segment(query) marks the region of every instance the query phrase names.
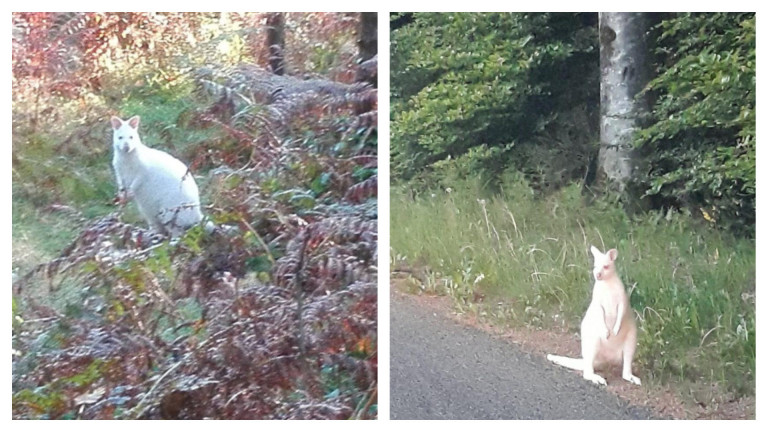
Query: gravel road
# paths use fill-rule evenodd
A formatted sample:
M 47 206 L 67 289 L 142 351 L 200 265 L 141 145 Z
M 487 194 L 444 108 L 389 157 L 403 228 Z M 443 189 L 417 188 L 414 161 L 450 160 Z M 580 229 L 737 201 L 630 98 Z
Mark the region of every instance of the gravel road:
M 648 419 L 652 417 L 647 409 L 631 406 L 603 389 L 598 388 L 581 378 L 578 374 L 550 363 L 543 357 L 527 353 L 512 345 L 481 330 L 460 324 L 434 309 L 421 305 L 411 296 L 394 292 L 391 297 L 391 390 L 390 411 L 392 420 L 403 419 Z

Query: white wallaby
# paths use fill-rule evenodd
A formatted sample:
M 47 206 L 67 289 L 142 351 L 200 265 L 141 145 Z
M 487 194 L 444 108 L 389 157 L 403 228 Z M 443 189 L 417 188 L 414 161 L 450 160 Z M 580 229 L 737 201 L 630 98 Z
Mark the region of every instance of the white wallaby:
M 562 366 L 577 370 L 583 370 L 583 378 L 597 384 L 606 385 L 605 379 L 594 372 L 595 367 L 607 363 L 623 362 L 622 378 L 634 384 L 641 385 L 640 379 L 632 374 L 632 362 L 636 347 L 637 337 L 637 329 L 627 293 L 616 271 L 615 262 L 618 253 L 615 248 L 604 254 L 592 245 L 591 252 L 594 258 L 593 273 L 595 280 L 591 302 L 581 323 L 581 342 L 582 358 L 572 358 L 553 355 L 547 355 L 547 359 Z
M 116 175 L 119 190 L 117 195 L 122 202 L 133 197 L 141 214 L 153 230 L 176 238 L 190 227 L 200 222 L 203 216 L 200 209 L 199 191 L 193 176 L 186 165 L 167 153 L 145 146 L 138 135 L 139 116 L 135 116 L 126 121 L 114 116 L 110 119 L 113 130 L 113 149 L 114 153 L 112 162 Z

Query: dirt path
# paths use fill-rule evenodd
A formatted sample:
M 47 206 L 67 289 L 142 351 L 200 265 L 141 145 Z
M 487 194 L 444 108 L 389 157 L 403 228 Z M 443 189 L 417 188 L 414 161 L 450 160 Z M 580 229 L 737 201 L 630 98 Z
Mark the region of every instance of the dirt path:
M 584 380 L 578 374 L 551 364 L 541 355 L 524 350 L 501 337 L 450 318 L 444 302 L 400 293 L 393 289 L 391 297 L 391 390 L 390 407 L 392 419 L 647 419 L 653 417 L 648 409 L 632 406 L 615 395 Z M 616 382 L 616 377 L 606 376 L 611 384 Z

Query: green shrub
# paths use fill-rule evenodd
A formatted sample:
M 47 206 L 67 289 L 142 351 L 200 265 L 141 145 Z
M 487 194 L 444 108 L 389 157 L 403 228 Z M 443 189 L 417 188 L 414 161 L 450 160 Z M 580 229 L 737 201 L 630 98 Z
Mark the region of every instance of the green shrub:
M 391 114 L 392 168 L 394 176 L 406 179 L 418 176 L 423 169 L 440 169 L 435 163 L 452 158 L 470 157 L 476 170 L 494 183 L 504 170 L 513 166 L 532 177 L 543 177 L 534 186 L 549 182 L 561 184 L 563 176 L 581 176 L 588 161 L 589 146 L 597 141 L 590 138 L 596 129 L 595 116 L 598 105 L 599 85 L 596 14 L 536 13 L 421 13 L 412 15 L 413 22 L 392 31 L 391 56 Z M 562 154 L 567 162 L 564 172 L 556 157 Z M 571 168 L 581 168 L 577 175 Z M 544 140 L 551 146 L 542 146 Z
M 756 60 L 755 13 L 715 13 L 711 14 L 682 14 L 661 22 L 656 30 L 661 32 L 656 50 L 661 58 L 656 78 L 649 83 L 645 91 L 656 98 L 648 126 L 639 132 L 636 144 L 644 156 L 646 167 L 637 179 L 648 195 L 667 205 L 682 207 L 720 227 L 745 235 L 753 236 L 755 220 L 756 164 L 755 106 Z

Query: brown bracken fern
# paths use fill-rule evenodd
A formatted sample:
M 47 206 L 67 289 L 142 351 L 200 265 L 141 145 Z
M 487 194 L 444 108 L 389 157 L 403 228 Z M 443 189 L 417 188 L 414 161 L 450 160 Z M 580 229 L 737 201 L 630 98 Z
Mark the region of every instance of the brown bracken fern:
M 26 305 L 24 319 L 14 324 L 13 418 L 153 419 L 326 419 L 375 418 L 377 399 L 377 257 L 376 89 L 369 85 L 334 82 L 318 77 L 274 76 L 252 65 L 193 71 L 198 103 L 179 116 L 178 126 L 206 132 L 212 138 L 201 145 L 189 159 L 196 176 L 209 171 L 204 187 L 205 213 L 219 226 L 212 234 L 197 226 L 173 241 L 122 221 L 118 213 L 85 223 L 76 239 L 54 260 L 40 265 L 14 282 L 14 290 Z M 28 293 L 43 286 L 56 301 L 41 301 Z M 88 29 L 88 22 L 69 22 L 62 15 L 61 33 L 68 28 Z

